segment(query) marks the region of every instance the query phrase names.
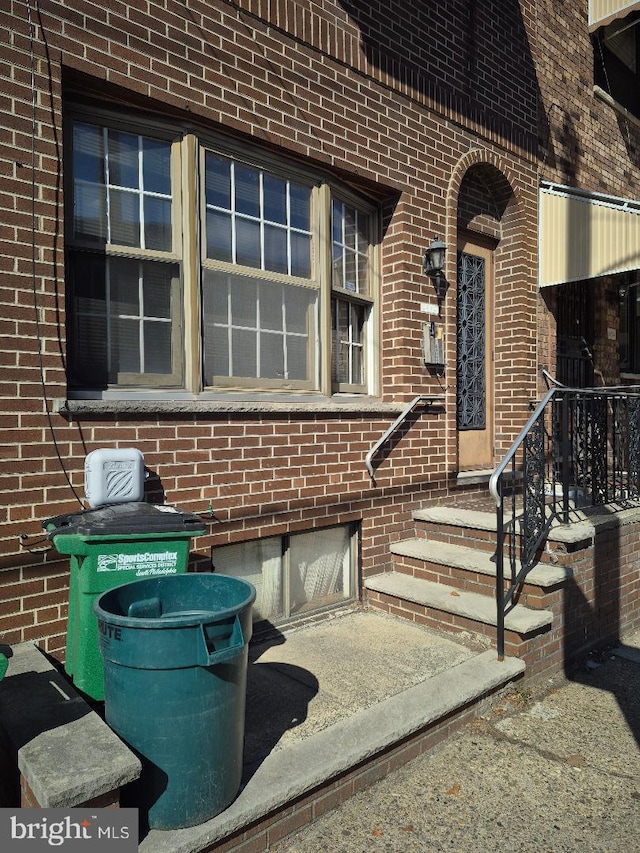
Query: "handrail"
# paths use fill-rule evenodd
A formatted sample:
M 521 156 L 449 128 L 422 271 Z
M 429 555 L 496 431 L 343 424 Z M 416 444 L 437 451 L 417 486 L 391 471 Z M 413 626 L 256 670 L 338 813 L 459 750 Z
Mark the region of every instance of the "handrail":
M 497 650 L 500 661 L 504 658 L 505 615 L 516 604 L 518 592 L 527 575 L 539 559 L 540 551 L 554 521 L 569 523 L 571 509 L 611 505 L 637 505 L 640 500 L 640 388 L 632 386 L 592 388 L 568 388 L 557 383 L 544 396 L 490 478 L 489 490 L 496 504 L 496 553 Z M 504 504 L 505 473 L 511 476 L 508 509 Z M 515 484 L 521 478 L 522 488 L 516 491 Z M 509 578 L 505 578 L 505 559 L 509 570 Z
M 375 480 L 374 471 L 372 460 L 375 455 L 378 451 L 396 430 L 407 418 L 420 402 L 432 402 L 438 397 L 435 395 L 426 395 L 422 394 L 415 397 L 396 419 L 366 455 L 365 460 L 365 464 L 372 480 Z
M 489 490 L 496 503 L 497 508 L 501 506 L 502 498 L 499 489 L 499 481 L 502 475 L 524 441 L 551 398 L 556 394 L 557 388 L 550 388 L 542 400 L 538 404 L 518 436 L 514 441 L 504 458 L 492 474 L 489 481 Z

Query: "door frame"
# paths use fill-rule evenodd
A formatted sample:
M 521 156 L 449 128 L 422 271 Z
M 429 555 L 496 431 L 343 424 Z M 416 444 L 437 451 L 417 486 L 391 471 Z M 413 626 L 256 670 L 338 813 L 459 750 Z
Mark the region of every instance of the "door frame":
M 460 391 L 458 380 L 458 339 L 459 283 L 458 262 L 456 266 L 456 304 L 455 308 L 456 334 L 456 423 L 458 470 L 462 472 L 472 470 L 485 470 L 494 468 L 495 402 L 494 347 L 495 319 L 494 288 L 494 253 L 496 242 L 475 234 L 460 234 L 457 247 L 457 258 L 461 252 L 483 258 L 485 262 L 484 316 L 484 369 L 485 391 L 485 426 L 481 428 L 473 428 L 461 429 L 458 424 L 458 403 Z

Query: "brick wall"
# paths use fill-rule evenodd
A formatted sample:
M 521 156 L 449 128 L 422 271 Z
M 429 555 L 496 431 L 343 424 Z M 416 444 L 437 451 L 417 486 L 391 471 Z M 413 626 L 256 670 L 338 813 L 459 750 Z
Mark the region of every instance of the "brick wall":
M 640 177 L 640 128 L 634 123 L 623 118 L 594 94 L 594 56 L 587 25 L 587 3 L 580 0 L 559 4 L 549 0 L 537 4 L 538 31 L 541 35 L 534 48 L 540 94 L 539 133 L 541 178 L 603 194 L 635 198 Z M 604 278 L 589 282 L 595 293 L 596 307 L 596 345 L 594 351 L 597 384 L 619 384 L 618 346 L 619 310 L 612 293 L 617 289 L 616 281 Z M 541 317 L 539 333 L 539 362 L 555 373 L 555 339 L 546 317 Z
M 64 650 L 68 566 L 41 540 L 42 519 L 80 507 L 67 479 L 82 498 L 84 455 L 96 447 L 139 446 L 167 502 L 205 514 L 209 531 L 195 543 L 206 567 L 210 545 L 356 519 L 362 522 L 362 572 L 385 569 L 389 541 L 400 536 L 419 502 L 444 495 L 456 473 L 455 398 L 455 253 L 459 187 L 468 168 L 487 162 L 512 195 L 501 228 L 499 343 L 496 352 L 497 435 L 499 448 L 506 446 L 527 418 L 523 406 L 535 391 L 536 78 L 533 72 L 536 3 L 505 0 L 484 4 L 453 1 L 429 4 L 245 0 L 182 4 L 136 0 L 98 5 L 81 0 L 43 0 L 38 4 L 4 0 L 0 34 L 3 140 L 0 150 L 0 399 L 0 631 L 5 642 L 36 640 L 58 657 Z M 378 202 L 382 211 L 380 397 L 393 407 L 349 408 L 340 416 L 313 407 L 289 413 L 286 406 L 214 407 L 180 415 L 169 406 L 120 408 L 113 403 L 66 414 L 66 360 L 62 98 L 72 89 L 82 96 L 216 130 L 329 170 Z M 422 302 L 433 301 L 432 283 L 421 271 L 421 253 L 436 233 L 446 237 L 450 252 L 445 273 L 451 286 L 444 307 L 448 366 L 444 380 L 426 369 L 421 360 Z M 408 400 L 418 393 L 444 394 L 444 405 L 426 410 L 387 455 L 371 482 L 363 457 Z

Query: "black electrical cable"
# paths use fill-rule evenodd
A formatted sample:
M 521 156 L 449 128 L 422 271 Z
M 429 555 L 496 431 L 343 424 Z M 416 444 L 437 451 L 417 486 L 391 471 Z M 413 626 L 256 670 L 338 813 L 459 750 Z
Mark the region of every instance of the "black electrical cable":
M 36 277 L 36 186 L 35 175 L 36 113 L 35 61 L 34 42 L 34 28 L 31 11 L 31 0 L 27 0 L 27 9 L 29 29 L 31 85 L 32 126 L 31 139 L 31 274 L 37 345 L 40 377 L 44 406 L 53 445 L 61 468 L 69 486 L 80 506 L 84 508 L 83 502 L 72 483 L 60 451 L 51 414 L 47 393 L 42 349 L 43 345 L 40 327 L 39 310 Z

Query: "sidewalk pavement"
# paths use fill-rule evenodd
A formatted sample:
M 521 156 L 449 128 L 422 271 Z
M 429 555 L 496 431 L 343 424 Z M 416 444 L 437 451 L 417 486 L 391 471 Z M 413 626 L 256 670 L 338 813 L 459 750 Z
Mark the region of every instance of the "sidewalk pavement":
M 437 748 L 359 794 L 299 832 L 270 848 L 273 853 L 448 853 L 631 853 L 640 849 L 640 631 L 617 648 L 595 655 L 541 698 L 512 690 L 500 705 Z

